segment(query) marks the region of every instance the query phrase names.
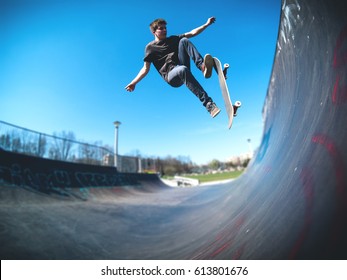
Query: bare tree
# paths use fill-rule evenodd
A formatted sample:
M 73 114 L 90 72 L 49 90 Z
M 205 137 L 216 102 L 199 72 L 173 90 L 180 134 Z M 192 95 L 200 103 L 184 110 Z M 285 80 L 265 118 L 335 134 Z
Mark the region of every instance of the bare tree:
M 50 150 L 50 156 L 55 159 L 63 160 L 67 160 L 69 158 L 70 152 L 74 143 L 75 139 L 75 136 L 73 132 L 69 131 L 70 132 L 63 131 L 60 133 L 55 133 L 53 134 L 55 138 L 54 141 L 55 141 L 55 145 Z

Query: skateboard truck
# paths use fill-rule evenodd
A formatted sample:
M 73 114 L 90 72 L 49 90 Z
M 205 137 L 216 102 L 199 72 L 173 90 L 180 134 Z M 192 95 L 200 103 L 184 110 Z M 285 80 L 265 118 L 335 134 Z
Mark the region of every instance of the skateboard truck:
M 227 63 L 226 62 L 223 66 L 223 74 L 225 78 L 226 80 L 227 78 L 227 69 L 229 68 L 229 64 Z
M 234 116 L 237 116 L 237 111 L 240 106 L 241 108 L 241 104 L 243 104 L 239 101 L 236 101 L 234 105 L 233 106 L 234 112 Z

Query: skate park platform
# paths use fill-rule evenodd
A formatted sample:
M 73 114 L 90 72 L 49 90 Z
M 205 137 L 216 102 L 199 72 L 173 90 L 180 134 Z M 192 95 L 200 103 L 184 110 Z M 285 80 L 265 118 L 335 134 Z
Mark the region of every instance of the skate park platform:
M 345 0 L 283 0 L 276 50 L 273 67 L 263 111 L 264 121 L 264 133 L 260 147 L 245 173 L 236 180 L 226 183 L 190 188 L 172 188 L 165 185 L 156 175 L 119 173 L 116 169 L 65 163 L 21 155 L 0 150 L 0 221 L 1 259 L 198 259 L 347 259 L 347 8 Z

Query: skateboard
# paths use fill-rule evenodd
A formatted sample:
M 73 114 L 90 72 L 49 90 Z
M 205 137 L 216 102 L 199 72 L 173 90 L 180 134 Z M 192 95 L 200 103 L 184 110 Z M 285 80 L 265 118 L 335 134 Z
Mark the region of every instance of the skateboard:
M 216 72 L 217 72 L 221 90 L 225 105 L 228 117 L 228 126 L 229 130 L 231 128 L 234 116 L 236 116 L 238 108 L 242 105 L 240 101 L 236 101 L 234 105 L 232 103 L 230 99 L 229 91 L 226 83 L 227 75 L 227 69 L 229 68 L 229 64 L 224 64 L 224 68 L 222 70 L 222 65 L 219 59 L 215 57 L 213 58 L 214 62 L 214 67 Z

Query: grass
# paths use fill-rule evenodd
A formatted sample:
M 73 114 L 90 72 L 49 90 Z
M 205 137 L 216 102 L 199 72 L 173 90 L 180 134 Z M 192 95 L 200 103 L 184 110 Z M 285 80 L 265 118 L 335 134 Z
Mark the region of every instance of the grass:
M 195 179 L 198 179 L 200 183 L 204 183 L 209 182 L 224 180 L 233 179 L 238 177 L 244 172 L 242 171 L 232 171 L 234 172 L 229 172 L 213 174 L 197 175 L 185 175 L 184 177 Z

